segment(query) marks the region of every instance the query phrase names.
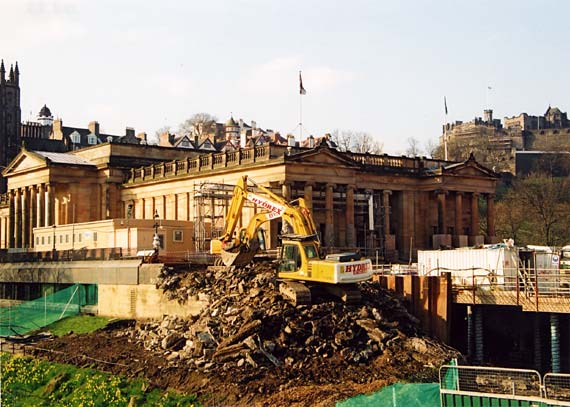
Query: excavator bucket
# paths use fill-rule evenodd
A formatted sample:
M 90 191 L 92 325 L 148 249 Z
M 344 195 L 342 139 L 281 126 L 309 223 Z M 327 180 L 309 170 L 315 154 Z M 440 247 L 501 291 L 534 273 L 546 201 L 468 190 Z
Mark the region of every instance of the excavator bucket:
M 221 257 L 224 265 L 229 266 L 236 266 L 240 267 L 250 263 L 253 259 L 259 247 L 257 240 L 253 240 L 249 247 L 237 247 L 231 250 L 221 250 Z
M 224 265 L 229 266 L 242 266 L 250 263 L 253 259 L 255 252 L 247 251 L 243 252 L 239 251 L 239 250 L 235 252 L 222 250 L 221 253 L 221 257 Z

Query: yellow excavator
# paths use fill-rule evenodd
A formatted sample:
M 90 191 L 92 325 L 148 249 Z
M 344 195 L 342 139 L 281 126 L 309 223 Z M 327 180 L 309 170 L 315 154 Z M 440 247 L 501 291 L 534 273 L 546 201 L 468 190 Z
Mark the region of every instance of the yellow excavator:
M 226 266 L 242 266 L 251 262 L 258 252 L 265 249 L 265 239 L 261 225 L 273 219 L 281 218 L 291 226 L 293 234 L 283 234 L 277 265 L 278 278 L 281 279 L 280 291 L 298 305 L 311 303 L 311 289 L 323 289 L 349 303 L 360 301 L 360 291 L 355 283 L 371 279 L 372 273 L 372 264 L 370 259 L 362 259 L 354 253 L 344 253 L 328 255 L 324 259 L 320 258 L 320 242 L 312 216 L 302 197 L 290 202 L 274 193 L 269 189 L 243 176 L 234 188 L 232 200 L 228 211 L 223 233 L 219 239 L 211 241 L 211 253 L 220 254 L 223 262 Z M 261 211 L 253 216 L 247 226 L 237 229 L 241 218 L 245 201 L 253 202 Z M 252 192 L 249 183 L 255 188 L 258 193 Z

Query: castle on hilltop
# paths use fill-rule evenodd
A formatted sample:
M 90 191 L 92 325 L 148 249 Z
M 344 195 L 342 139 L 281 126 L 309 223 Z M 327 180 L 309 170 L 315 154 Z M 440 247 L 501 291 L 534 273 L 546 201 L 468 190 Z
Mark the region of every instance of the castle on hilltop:
M 515 173 L 515 161 L 517 157 L 517 152 L 544 151 L 570 151 L 570 123 L 566 112 L 562 112 L 559 108 L 549 106 L 543 116 L 535 116 L 524 113 L 511 117 L 506 117 L 502 120 L 493 118 L 493 110 L 485 109 L 483 117 L 476 117 L 468 122 L 457 121 L 443 125 L 442 134 L 440 138 L 440 146 L 446 141 L 449 145 L 465 149 L 472 148 L 477 145 L 481 146 L 490 151 L 490 161 L 499 166 L 501 170 L 505 170 Z M 449 159 L 459 159 L 452 153 Z

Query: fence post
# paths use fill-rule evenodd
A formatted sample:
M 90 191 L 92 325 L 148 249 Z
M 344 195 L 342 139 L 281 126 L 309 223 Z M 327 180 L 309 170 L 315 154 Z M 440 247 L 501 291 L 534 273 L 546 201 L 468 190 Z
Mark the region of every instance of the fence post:
M 517 292 L 517 305 L 519 305 L 520 286 L 520 284 L 519 269 L 518 271 L 518 268 L 515 274 L 517 281 L 516 280 Z
M 536 260 L 534 266 L 535 286 L 535 296 L 536 310 L 538 313 L 539 309 L 539 291 L 538 278 L 538 274 L 536 264 Z
M 476 296 L 475 291 L 476 287 L 475 286 L 475 281 L 474 268 L 472 268 L 472 300 L 474 305 L 476 302 Z

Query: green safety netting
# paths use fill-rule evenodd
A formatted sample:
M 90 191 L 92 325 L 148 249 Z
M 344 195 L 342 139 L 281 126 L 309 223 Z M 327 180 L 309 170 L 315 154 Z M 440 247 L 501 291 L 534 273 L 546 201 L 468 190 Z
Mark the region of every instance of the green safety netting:
M 384 388 L 380 391 L 369 395 L 360 395 L 338 403 L 335 405 L 338 407 L 375 407 L 379 406 L 388 407 L 440 407 L 440 402 L 439 383 L 421 383 L 409 384 L 397 383 Z
M 0 336 L 8 336 L 23 335 L 69 316 L 75 315 L 79 313 L 80 307 L 92 302 L 97 290 L 97 286 L 86 286 L 77 284 L 67 288 L 39 298 L 16 305 L 4 308 L 0 308 Z

